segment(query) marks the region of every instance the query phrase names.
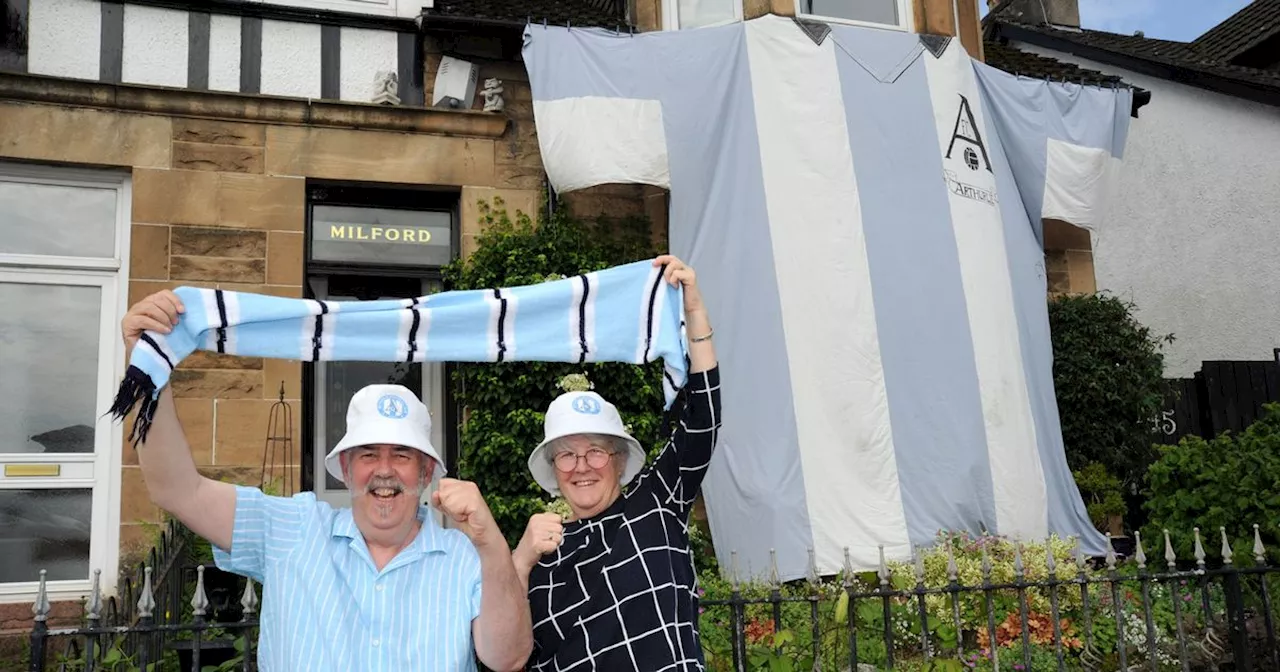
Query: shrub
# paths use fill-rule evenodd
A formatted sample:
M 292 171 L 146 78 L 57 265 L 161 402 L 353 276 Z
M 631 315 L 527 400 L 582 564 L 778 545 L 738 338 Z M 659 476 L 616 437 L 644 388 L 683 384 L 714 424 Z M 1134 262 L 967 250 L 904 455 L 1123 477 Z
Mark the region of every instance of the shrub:
M 1127 505 L 1123 496 L 1122 482 L 1107 470 L 1101 463 L 1093 462 L 1081 470 L 1073 472 L 1074 479 L 1083 498 L 1091 521 L 1099 530 L 1106 531 L 1108 518 L 1112 516 L 1124 516 L 1127 511 Z
M 544 411 L 550 402 L 563 391 L 558 385 L 567 374 L 584 374 L 596 391 L 616 405 L 637 440 L 652 451 L 657 446 L 663 405 L 660 361 L 642 367 L 614 362 L 582 365 L 540 362 L 515 362 L 499 364 L 459 364 L 453 376 L 458 401 L 466 410 L 461 434 L 459 476 L 476 482 L 510 544 L 518 543 L 530 515 L 546 509 L 549 497 L 534 483 L 526 465 L 529 452 L 541 441 Z M 445 289 L 464 290 L 527 285 L 598 270 L 655 256 L 657 252 L 649 239 L 649 224 L 641 218 L 589 222 L 576 218 L 563 207 L 535 227 L 526 213 L 508 214 L 500 197 L 491 204 L 479 202 L 482 229 L 475 252 L 444 269 Z
M 1162 528 L 1170 531 L 1175 550 L 1182 561 L 1192 560 L 1194 540 L 1192 529 L 1199 526 L 1205 551 L 1210 556 L 1218 557 L 1221 544 L 1220 527 L 1225 529 L 1232 546 L 1235 564 L 1248 566 L 1253 559 L 1254 524 L 1259 525 L 1262 540 L 1273 562 L 1280 560 L 1280 540 L 1273 525 L 1280 517 L 1280 407 L 1277 403 L 1265 406 L 1261 417 L 1239 434 L 1223 433 L 1209 441 L 1194 435 L 1183 437 L 1178 444 L 1158 447 L 1160 458 L 1147 470 L 1145 507 L 1151 521 L 1143 536 L 1161 544 L 1155 550 L 1162 556 Z
M 1156 456 L 1152 447 L 1153 427 L 1162 410 L 1167 384 L 1163 377 L 1162 345 L 1173 341 L 1172 335 L 1156 336 L 1132 317 L 1134 305 L 1107 294 L 1080 296 L 1061 296 L 1048 303 L 1054 361 L 1054 381 L 1067 459 L 1072 470 L 1083 470 L 1091 463 L 1098 463 L 1132 489 L 1140 482 L 1141 474 Z

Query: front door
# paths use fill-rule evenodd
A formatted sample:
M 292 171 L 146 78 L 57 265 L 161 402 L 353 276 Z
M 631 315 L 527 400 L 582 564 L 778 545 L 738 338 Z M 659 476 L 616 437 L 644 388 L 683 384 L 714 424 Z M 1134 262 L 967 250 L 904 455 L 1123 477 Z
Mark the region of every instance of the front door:
M 50 600 L 73 599 L 88 592 L 94 570 L 101 570 L 102 589 L 109 593 L 114 586 L 119 561 L 121 427 L 107 414 L 123 371 L 123 349 L 119 329 L 125 298 L 123 260 L 128 259 L 129 178 L 127 174 L 0 163 L 0 601 L 31 602 L 44 571 Z

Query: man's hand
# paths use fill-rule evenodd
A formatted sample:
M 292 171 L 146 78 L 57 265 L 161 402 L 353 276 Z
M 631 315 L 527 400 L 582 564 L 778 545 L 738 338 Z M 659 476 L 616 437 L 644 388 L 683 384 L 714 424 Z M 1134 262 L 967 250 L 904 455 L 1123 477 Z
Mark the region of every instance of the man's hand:
M 170 333 L 179 320 L 179 315 L 185 312 L 185 308 L 177 295 L 170 290 L 162 290 L 146 297 L 132 306 L 123 318 L 121 326 L 123 339 L 127 350 L 131 350 L 144 331 L 152 331 L 165 334 Z
M 455 522 L 477 547 L 483 547 L 495 543 L 501 543 L 505 545 L 494 519 L 477 486 L 472 482 L 448 478 L 442 478 L 436 491 L 432 496 L 432 504 Z
M 563 539 L 563 528 L 560 515 L 553 513 L 545 512 L 531 515 L 524 534 L 513 555 L 518 569 L 530 569 L 543 555 L 556 551 Z

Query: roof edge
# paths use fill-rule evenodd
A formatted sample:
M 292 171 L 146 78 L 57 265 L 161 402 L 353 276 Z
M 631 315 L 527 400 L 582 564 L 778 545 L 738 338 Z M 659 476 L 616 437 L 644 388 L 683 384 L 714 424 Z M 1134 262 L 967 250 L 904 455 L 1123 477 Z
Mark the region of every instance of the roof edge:
M 997 21 L 992 24 L 994 38 L 1023 42 L 1126 69 L 1142 74 L 1255 102 L 1280 107 L 1280 87 L 1262 85 L 1209 72 L 1197 68 L 1115 51 L 1074 41 L 1003 21 Z

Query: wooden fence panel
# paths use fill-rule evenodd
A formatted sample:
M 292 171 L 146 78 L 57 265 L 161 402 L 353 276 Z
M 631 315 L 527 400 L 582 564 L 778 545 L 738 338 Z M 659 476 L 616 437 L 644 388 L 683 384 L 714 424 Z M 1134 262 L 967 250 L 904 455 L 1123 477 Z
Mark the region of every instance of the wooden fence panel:
M 1280 403 L 1280 365 L 1275 361 L 1204 361 L 1200 370 L 1192 378 L 1172 379 L 1163 414 L 1156 429 L 1156 439 L 1163 443 L 1175 443 L 1185 435 L 1195 435 L 1209 439 L 1225 431 L 1239 433 L 1261 417 L 1264 404 Z

